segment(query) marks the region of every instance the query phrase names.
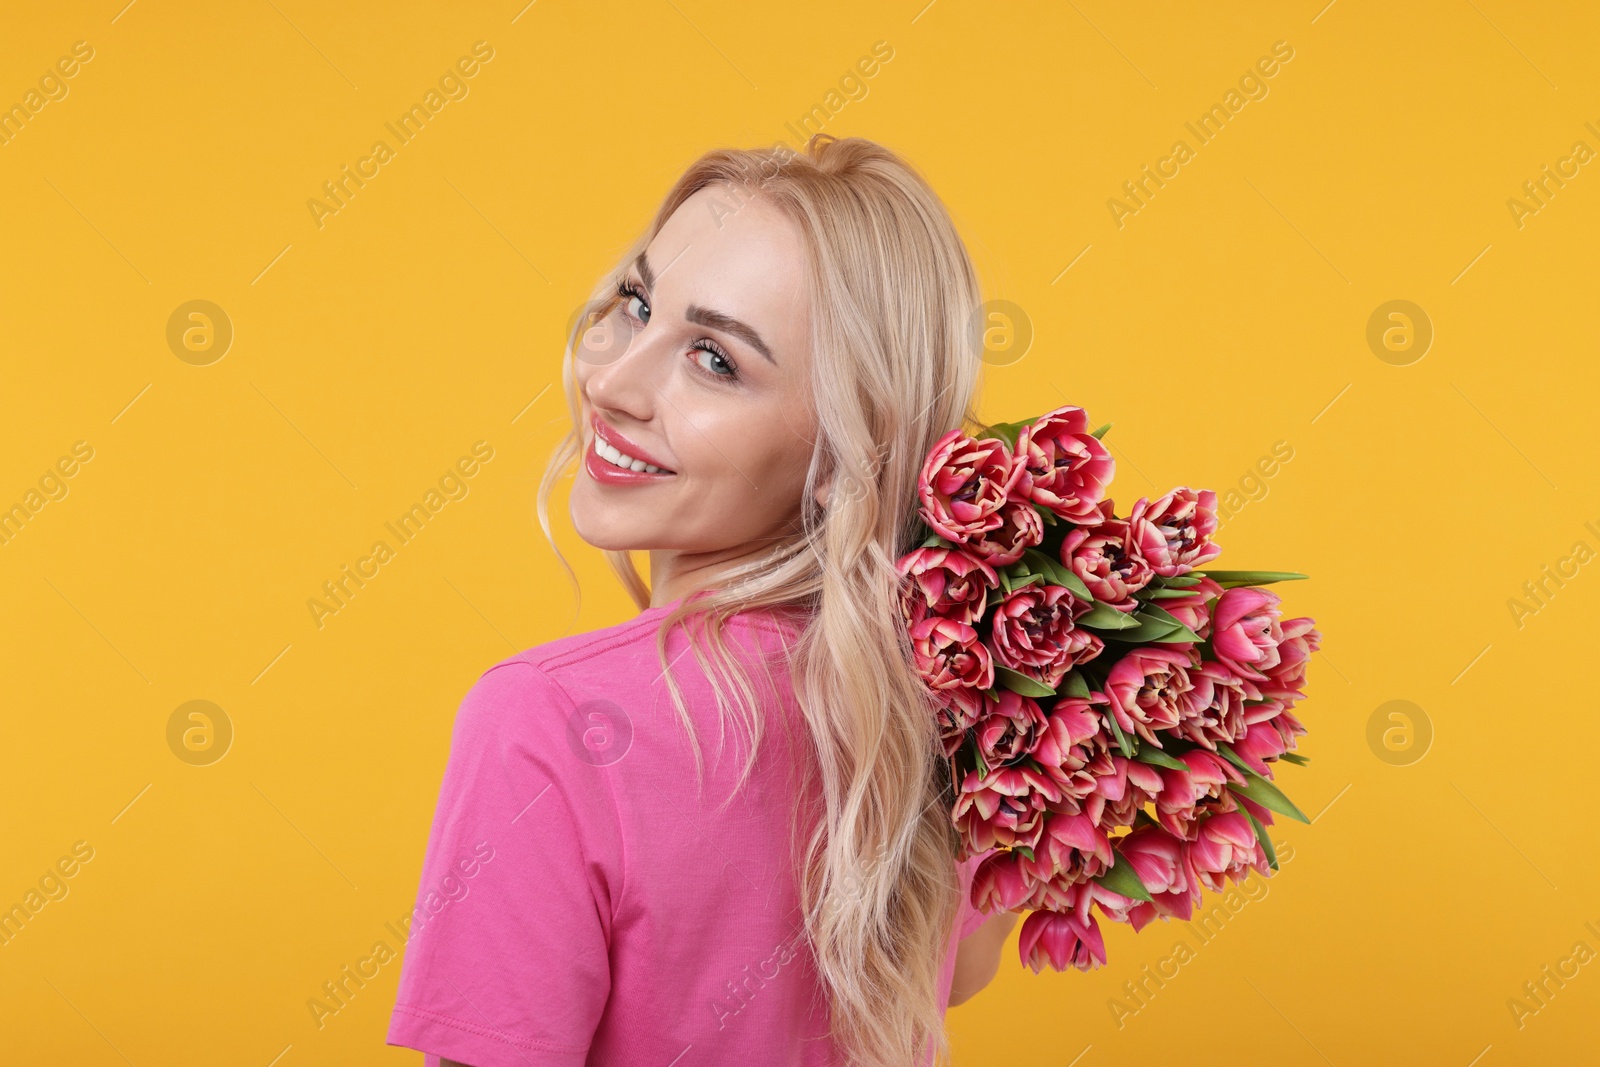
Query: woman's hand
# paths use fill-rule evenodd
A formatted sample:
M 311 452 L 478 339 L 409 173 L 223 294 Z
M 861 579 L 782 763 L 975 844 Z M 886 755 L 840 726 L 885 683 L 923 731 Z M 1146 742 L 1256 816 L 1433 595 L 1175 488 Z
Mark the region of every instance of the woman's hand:
M 998 971 L 1000 952 L 1019 917 L 1017 913 L 1008 911 L 991 914 L 972 934 L 959 942 L 950 995 L 949 1006 L 959 1005 L 978 993 L 990 982 Z

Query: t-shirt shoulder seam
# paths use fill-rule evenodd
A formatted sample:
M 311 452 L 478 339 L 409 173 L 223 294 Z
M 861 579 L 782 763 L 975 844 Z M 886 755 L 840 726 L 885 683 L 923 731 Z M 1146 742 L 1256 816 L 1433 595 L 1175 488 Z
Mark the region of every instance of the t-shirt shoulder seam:
M 578 1046 L 558 1045 L 533 1039 L 514 1037 L 505 1033 L 425 1009 L 398 1003 L 394 1007 L 395 1012 L 447 1026 L 477 1036 L 481 1036 L 504 1042 L 518 1048 L 534 1051 L 560 1053 L 583 1053 L 589 1051 L 588 1047 Z

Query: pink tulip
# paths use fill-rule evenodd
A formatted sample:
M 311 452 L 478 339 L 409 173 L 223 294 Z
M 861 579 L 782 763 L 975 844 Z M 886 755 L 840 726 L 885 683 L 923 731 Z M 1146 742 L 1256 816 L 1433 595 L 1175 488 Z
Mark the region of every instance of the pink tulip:
M 1161 768 L 1162 788 L 1156 799 L 1157 822 L 1171 835 L 1186 840 L 1193 840 L 1197 820 L 1204 815 L 1203 802 L 1213 798 L 1227 798 L 1229 784 L 1243 784 L 1245 779 L 1242 773 L 1224 758 L 1203 749 L 1192 749 L 1177 756 L 1187 769 Z
M 1248 818 L 1243 811 L 1214 812 L 1199 823 L 1195 839 L 1186 843 L 1186 853 L 1191 870 L 1204 888 L 1214 892 L 1223 892 L 1228 880 L 1236 883 L 1242 880 L 1247 869 L 1255 868 L 1265 875 L 1270 875 L 1270 866 Z
M 1111 501 L 1103 501 L 1101 507 L 1104 517 L 1097 524 L 1081 526 L 1068 532 L 1060 546 L 1059 558 L 1089 589 L 1095 600 L 1120 611 L 1132 612 L 1139 606 L 1133 596 L 1150 582 L 1155 574 L 1131 540 L 1128 522 L 1111 517 Z
M 964 623 L 936 616 L 929 616 L 911 627 L 910 636 L 915 666 L 929 688 L 938 691 L 961 688 L 988 689 L 994 685 L 993 663 L 990 653 L 973 627 Z
M 967 734 L 972 722 L 960 705 L 952 702 L 944 705 L 936 710 L 935 719 L 941 746 L 947 759 L 953 757 L 965 741 Z
M 1094 883 L 1086 881 L 1073 881 L 1063 872 L 1042 881 L 1032 881 L 1033 890 L 1023 906 L 1026 910 L 1044 910 L 1076 914 L 1081 920 L 1088 917 L 1088 905 L 1091 901 L 1082 897 L 1085 888 Z
M 1018 495 L 1044 507 L 1063 519 L 1080 524 L 1096 521 L 1095 510 L 1114 474 L 1114 461 L 1105 446 L 1088 431 L 1087 416 L 1083 409 L 1073 406 L 1064 406 L 1041 417 L 1022 429 L 1018 436 L 1015 451 L 1017 462 L 1024 474 L 1016 489 Z
M 1134 647 L 1109 670 L 1104 686 L 1112 714 L 1124 733 L 1135 733 L 1157 748 L 1163 747 L 1156 732 L 1174 729 L 1180 721 L 1180 700 L 1193 685 L 1188 672 L 1199 664 L 1199 655 L 1190 644 L 1178 646 L 1156 644 Z
M 1159 827 L 1148 826 L 1137 829 L 1118 842 L 1120 851 L 1133 866 L 1152 898 L 1151 902 L 1140 902 L 1129 910 L 1128 920 L 1136 932 L 1155 919 L 1190 918 L 1199 891 L 1191 880 L 1184 842 Z
M 1117 851 L 1127 861 L 1147 891 L 1153 895 L 1184 887 L 1186 883 L 1183 861 L 1183 841 L 1173 836 L 1158 826 L 1146 825 L 1135 829 L 1117 841 Z
M 937 691 L 935 695 L 954 707 L 961 722 L 968 726 L 974 724 L 987 711 L 990 690 L 961 686 L 956 686 Z
M 1087 971 L 1104 964 L 1106 957 L 1102 935 L 1092 916 L 1084 923 L 1071 916 L 1049 911 L 1033 911 L 1023 921 L 1019 937 L 1020 960 L 1038 974 L 1047 962 L 1055 971 L 1064 971 L 1068 966 Z
M 1094 882 L 1087 883 L 1085 889 L 1103 914 L 1112 921 L 1131 925 L 1136 932 L 1155 919 L 1190 918 L 1193 904 L 1188 865 L 1184 852 L 1184 843 L 1156 827 L 1146 825 L 1116 840 L 1116 851 L 1131 864 L 1140 881 L 1151 897 L 1150 902 L 1124 896 Z
M 1058 786 L 1065 799 L 1073 802 L 1066 810 L 1079 810 L 1078 804 L 1094 790 L 1097 782 L 1095 760 L 1106 752 L 1109 742 L 1105 735 L 1102 716 L 1104 699 L 1097 691 L 1088 698 L 1062 698 L 1057 700 L 1049 711 L 1044 727 L 1039 731 L 1029 755 Z
M 989 698 L 986 690 L 958 686 L 931 691 L 932 698 L 943 703 L 936 711 L 935 718 L 947 757 L 952 756 L 965 740 L 967 732 L 987 710 Z
M 1211 642 L 1214 656 L 1238 676 L 1254 682 L 1269 681 L 1267 671 L 1278 666 L 1281 658 L 1279 647 L 1284 640 L 1279 621 L 1279 596 L 1269 590 L 1248 585 L 1224 590 L 1213 611 Z
M 1047 777 L 1023 764 L 992 769 L 984 776 L 975 769 L 967 772 L 960 782 L 952 811 L 953 823 L 964 839 L 970 854 L 996 847 L 1032 847 L 1038 842 L 1048 804 L 1061 801 L 1061 793 Z
M 1313 620 L 1306 617 L 1280 621 L 1279 663 L 1266 669 L 1267 681 L 1260 683 L 1264 696 L 1282 699 L 1292 704 L 1302 696 L 1305 683 L 1305 673 L 1311 654 L 1320 647 L 1320 634 L 1313 626 Z
M 1037 701 L 1007 689 L 1000 689 L 996 698 L 987 698 L 985 714 L 974 724 L 979 754 L 986 765 L 992 768 L 1013 761 L 1031 749 L 1046 725 L 1046 718 Z
M 972 439 L 955 428 L 942 436 L 928 455 L 919 479 L 919 515 L 928 527 L 945 539 L 960 545 L 1002 525 L 1001 508 L 1013 494 L 1013 490 L 1023 472 L 1005 441 L 996 438 Z
M 1034 858 L 1030 860 L 1024 858 L 1020 868 L 1036 883 L 1059 878 L 1072 885 L 1100 876 L 1114 862 L 1110 841 L 1088 816 L 1080 814 L 1053 813 L 1046 816 L 1038 842 L 1033 848 Z
M 1171 889 L 1164 892 L 1151 892 L 1151 901 L 1142 901 L 1117 894 L 1096 883 L 1089 883 L 1094 902 L 1105 916 L 1113 921 L 1128 923 L 1136 933 L 1155 920 L 1190 919 L 1202 896 L 1198 882 L 1190 875 L 1187 858 L 1179 858 L 1179 877 Z
M 1297 746 L 1296 738 L 1306 733 L 1307 729 L 1282 701 L 1270 698 L 1266 703 L 1246 708 L 1247 738 L 1251 736 L 1250 731 L 1259 725 L 1263 728 L 1272 730 L 1278 737 L 1275 741 L 1260 737 L 1254 743 L 1263 748 L 1270 746 L 1277 749 L 1274 758 L 1286 751 L 1293 751 Z
M 1165 577 L 1181 575 L 1220 555 L 1221 548 L 1209 539 L 1217 529 L 1216 494 L 1210 489 L 1200 490 L 1179 486 L 1151 503 L 1144 498 L 1136 502 L 1128 518 L 1131 542 L 1156 574 Z
M 1269 763 L 1276 760 L 1287 750 L 1284 737 L 1268 720 L 1248 724 L 1244 737 L 1235 741 L 1231 746 L 1235 754 L 1259 774 L 1270 777 L 1271 772 Z
M 1292 712 L 1286 709 L 1268 721 L 1277 729 L 1283 738 L 1286 749 L 1291 750 L 1297 747 L 1295 736 L 1307 734 L 1307 729 Z
M 1206 660 L 1187 674 L 1193 687 L 1179 697 L 1179 721 L 1173 732 L 1178 736 L 1193 741 L 1214 752 L 1217 743 L 1230 743 L 1243 736 L 1247 727 L 1245 700 L 1259 697 L 1258 692 L 1220 662 Z
M 900 559 L 897 570 L 907 578 L 903 611 L 908 628 L 931 614 L 971 625 L 977 623 L 984 615 L 989 590 L 999 585 L 998 575 L 989 564 L 960 548 L 929 547 L 916 549 Z
M 1023 857 L 1021 853 L 996 850 L 981 861 L 974 873 L 971 889 L 971 904 L 982 912 L 1010 911 L 1021 907 L 1035 891 L 1035 884 L 1022 869 Z
M 1136 933 L 1158 917 L 1164 921 L 1172 919 L 1190 920 L 1194 908 L 1202 902 L 1203 896 L 1199 883 L 1192 878 L 1186 859 L 1183 865 L 1186 883 L 1182 888 L 1175 888 L 1165 893 L 1153 894 L 1151 902 L 1141 902 L 1130 910 L 1129 921 Z
M 1131 824 L 1145 805 L 1156 799 L 1164 786 L 1160 769 L 1141 761 L 1131 760 L 1113 750 L 1101 756 L 1091 768 L 1096 774 L 1095 792 L 1084 800 L 1083 810 L 1096 824 L 1109 829 Z
M 1136 898 L 1124 896 L 1097 883 L 1090 882 L 1092 902 L 1099 908 L 1101 915 L 1113 922 L 1131 924 L 1138 908 L 1143 902 Z
M 1296 736 L 1306 734 L 1307 728 L 1290 712 L 1284 711 L 1271 721 L 1271 725 L 1276 728 L 1284 739 L 1285 749 L 1291 751 L 1297 748 Z
M 1213 603 L 1223 592 L 1222 587 L 1209 577 L 1201 577 L 1194 586 L 1170 590 L 1183 596 L 1164 597 L 1155 602 L 1203 639 L 1209 635 Z
M 1043 522 L 1037 510 L 1025 500 L 1011 499 L 1002 505 L 998 513 L 1000 521 L 996 526 L 969 540 L 966 547 L 971 553 L 995 567 L 1007 566 L 1021 559 L 1026 549 L 1039 544 L 1043 539 Z
M 996 604 L 991 614 L 991 635 L 989 643 L 995 662 L 1024 674 L 1054 690 L 1069 670 L 1098 656 L 1104 648 L 1103 640 L 1088 630 L 1076 627 L 1074 620 L 1092 609 L 1092 604 L 1077 599 L 1065 587 L 1035 583 L 1014 590 Z
M 1073 881 L 1061 872 L 1055 877 L 1038 884 L 1033 896 L 1027 902 L 1027 909 L 1037 912 L 1057 912 L 1071 917 L 1083 924 L 1090 920 L 1090 909 L 1104 892 L 1104 888 L 1088 878 Z

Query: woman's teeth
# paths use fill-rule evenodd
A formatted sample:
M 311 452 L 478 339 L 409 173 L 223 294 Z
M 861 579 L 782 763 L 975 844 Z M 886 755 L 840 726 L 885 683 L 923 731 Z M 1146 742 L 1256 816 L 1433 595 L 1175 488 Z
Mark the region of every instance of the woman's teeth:
M 637 472 L 666 472 L 665 469 L 625 455 L 602 438 L 597 437 L 595 439 L 595 449 L 597 454 L 615 466 Z

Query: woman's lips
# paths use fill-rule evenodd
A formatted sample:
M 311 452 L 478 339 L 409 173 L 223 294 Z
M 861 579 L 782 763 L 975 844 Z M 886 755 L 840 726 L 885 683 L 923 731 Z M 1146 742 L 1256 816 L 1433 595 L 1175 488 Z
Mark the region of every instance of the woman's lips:
M 584 455 L 585 469 L 594 480 L 603 484 L 616 485 L 640 485 L 658 481 L 677 476 L 675 472 L 661 471 L 655 472 L 627 470 L 614 465 L 599 455 L 596 450 L 594 437 L 592 436 Z
M 591 432 L 631 459 L 638 459 L 669 473 L 676 473 L 666 463 L 645 451 L 642 446 L 628 439 L 620 431 L 603 422 L 597 414 L 591 414 L 590 419 Z

